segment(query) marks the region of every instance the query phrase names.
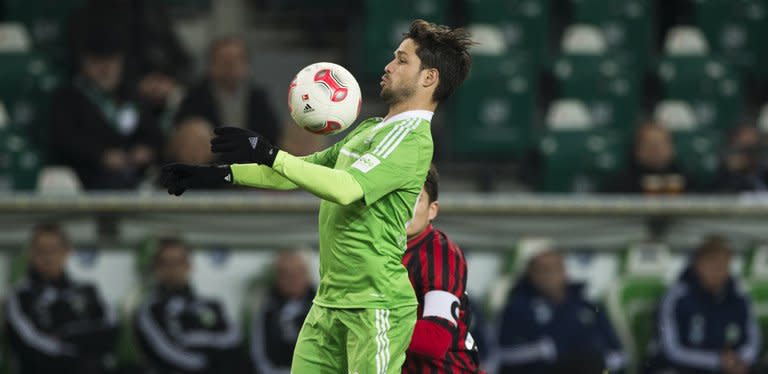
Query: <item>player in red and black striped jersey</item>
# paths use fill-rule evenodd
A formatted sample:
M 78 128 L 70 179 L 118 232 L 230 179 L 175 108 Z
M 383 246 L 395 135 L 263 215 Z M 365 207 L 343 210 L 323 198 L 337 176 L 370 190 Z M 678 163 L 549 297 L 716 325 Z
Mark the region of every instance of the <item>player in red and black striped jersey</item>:
M 407 269 L 419 303 L 417 322 L 402 373 L 481 373 L 477 346 L 469 331 L 471 318 L 468 299 L 466 294 L 467 266 L 462 251 L 441 232 L 433 227 L 431 223 L 438 213 L 438 175 L 434 165 L 429 170 L 425 184 L 417 203 L 414 217 L 407 228 L 408 247 L 403 258 L 403 263 Z

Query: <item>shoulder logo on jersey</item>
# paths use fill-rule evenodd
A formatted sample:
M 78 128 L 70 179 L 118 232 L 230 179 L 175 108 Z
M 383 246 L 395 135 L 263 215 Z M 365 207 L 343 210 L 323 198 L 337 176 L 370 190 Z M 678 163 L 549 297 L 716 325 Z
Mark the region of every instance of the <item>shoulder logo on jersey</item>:
M 249 137 L 248 139 L 250 144 L 253 150 L 254 149 L 255 149 L 258 143 L 258 137 Z
M 371 154 L 366 154 L 361 157 L 354 163 L 353 162 L 352 167 L 357 169 L 364 173 L 367 173 L 381 163 L 379 159 Z

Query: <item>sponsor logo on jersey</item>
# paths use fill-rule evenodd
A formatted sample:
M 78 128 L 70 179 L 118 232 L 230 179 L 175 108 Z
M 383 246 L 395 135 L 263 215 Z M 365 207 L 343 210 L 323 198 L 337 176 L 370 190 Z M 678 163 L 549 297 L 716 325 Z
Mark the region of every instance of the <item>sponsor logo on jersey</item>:
M 364 173 L 367 173 L 382 162 L 379 159 L 371 154 L 365 154 L 356 161 L 352 166 L 357 169 Z

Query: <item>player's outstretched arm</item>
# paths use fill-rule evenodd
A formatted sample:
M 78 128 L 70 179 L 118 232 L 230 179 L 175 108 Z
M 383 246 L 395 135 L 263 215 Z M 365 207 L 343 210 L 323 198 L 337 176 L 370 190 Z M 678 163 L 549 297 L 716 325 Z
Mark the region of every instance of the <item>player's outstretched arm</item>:
M 277 156 L 272 168 L 286 178 L 305 190 L 323 199 L 342 205 L 348 205 L 363 198 L 364 194 L 362 187 L 351 174 L 344 170 L 339 170 L 315 164 L 294 156 L 281 150 Z
M 211 141 L 213 153 L 226 154 L 228 158 L 249 163 L 245 164 L 235 164 L 231 166 L 233 183 L 240 185 L 271 188 L 281 187 L 288 188 L 297 186 L 323 199 L 343 205 L 349 204 L 363 198 L 363 190 L 357 181 L 347 172 L 327 167 L 329 159 L 335 159 L 334 153 L 338 152 L 339 144 L 324 151 L 309 156 L 305 159 L 293 156 L 270 144 L 268 140 L 259 134 L 243 129 L 225 127 L 215 129 L 217 136 Z

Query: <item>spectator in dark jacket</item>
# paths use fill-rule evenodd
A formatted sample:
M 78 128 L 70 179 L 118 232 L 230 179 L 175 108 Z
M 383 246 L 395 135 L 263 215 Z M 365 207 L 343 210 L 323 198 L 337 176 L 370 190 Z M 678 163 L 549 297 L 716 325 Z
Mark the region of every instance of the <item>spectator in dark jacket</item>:
M 241 342 L 241 333 L 238 325 L 229 318 L 220 302 L 202 297 L 196 294 L 189 283 L 191 265 L 189 251 L 185 243 L 176 238 L 164 238 L 159 240 L 158 246 L 153 258 L 153 268 L 155 287 L 134 315 L 134 327 L 141 348 L 151 367 L 158 373 L 195 373 L 199 374 L 214 373 L 240 373 L 247 369 L 247 356 Z
M 568 283 L 563 257 L 549 245 L 542 243 L 523 255 L 524 273 L 512 290 L 502 315 L 499 333 L 499 347 L 496 355 L 500 373 L 551 374 L 565 367 L 571 367 L 579 359 L 578 366 L 606 369 L 612 373 L 621 372 L 626 364 L 626 357 L 617 336 L 604 313 L 582 295 L 582 285 Z M 596 358 L 596 362 L 583 362 L 591 357 Z
M 91 0 L 71 17 L 70 34 L 72 49 L 77 50 L 81 41 L 86 39 L 94 27 L 107 27 L 126 36 L 125 55 L 131 57 L 125 60 L 125 81 L 137 86 L 127 87 L 133 91 L 137 91 L 141 100 L 156 107 L 162 107 L 190 80 L 192 73 L 192 61 L 172 29 L 173 23 L 162 1 L 150 0 Z
M 722 162 L 720 175 L 717 179 L 718 183 L 717 192 L 768 192 L 768 166 L 766 158 L 767 150 L 765 140 L 759 129 L 753 126 L 741 126 L 734 129 L 729 138 L 729 142 Z
M 107 28 L 94 28 L 86 37 L 80 53 L 80 70 L 70 83 L 60 89 L 53 104 L 50 142 L 55 160 L 73 168 L 86 189 L 134 189 L 141 181 L 148 166 L 155 161 L 162 144 L 162 133 L 156 123 L 140 111 L 136 101 L 121 86 L 125 56 L 122 46 L 124 41 L 122 35 Z
M 735 374 L 757 373 L 752 370 L 760 352 L 761 336 L 748 296 L 739 288 L 730 273 L 731 252 L 722 237 L 711 237 L 705 240 L 695 253 L 691 264 L 683 273 L 678 282 L 671 287 L 663 298 L 658 312 L 657 331 L 657 342 L 651 346 L 657 352 L 648 373 L 697 374 L 712 374 L 716 373 Z
M 210 47 L 208 73 L 206 78 L 191 88 L 182 102 L 176 116 L 178 123 L 192 116 L 198 116 L 204 118 L 216 126 L 233 126 L 251 129 L 261 134 L 274 144 L 278 144 L 280 135 L 280 124 L 269 102 L 267 94 L 250 82 L 249 50 L 242 39 L 231 37 L 225 37 L 214 41 Z
M 279 254 L 274 265 L 275 277 L 275 282 L 261 308 L 253 318 L 251 325 L 250 340 L 250 353 L 253 364 L 258 374 L 286 374 L 290 372 L 293 351 L 302 325 L 311 307 L 315 292 L 309 280 L 309 272 L 306 262 L 299 251 L 287 251 Z
M 71 280 L 64 269 L 71 249 L 67 236 L 61 228 L 53 224 L 44 224 L 36 227 L 33 231 L 28 252 L 29 265 L 26 277 L 16 284 L 8 294 L 4 309 L 5 331 L 12 355 L 20 374 L 41 374 L 50 373 L 73 374 L 93 374 L 106 372 L 105 364 L 117 340 L 116 314 L 102 299 L 94 285 Z
M 627 194 L 672 195 L 692 191 L 691 181 L 675 160 L 675 148 L 671 133 L 660 124 L 652 122 L 641 125 L 636 131 L 634 141 L 633 150 L 627 170 L 613 179 L 609 184 L 607 192 Z

